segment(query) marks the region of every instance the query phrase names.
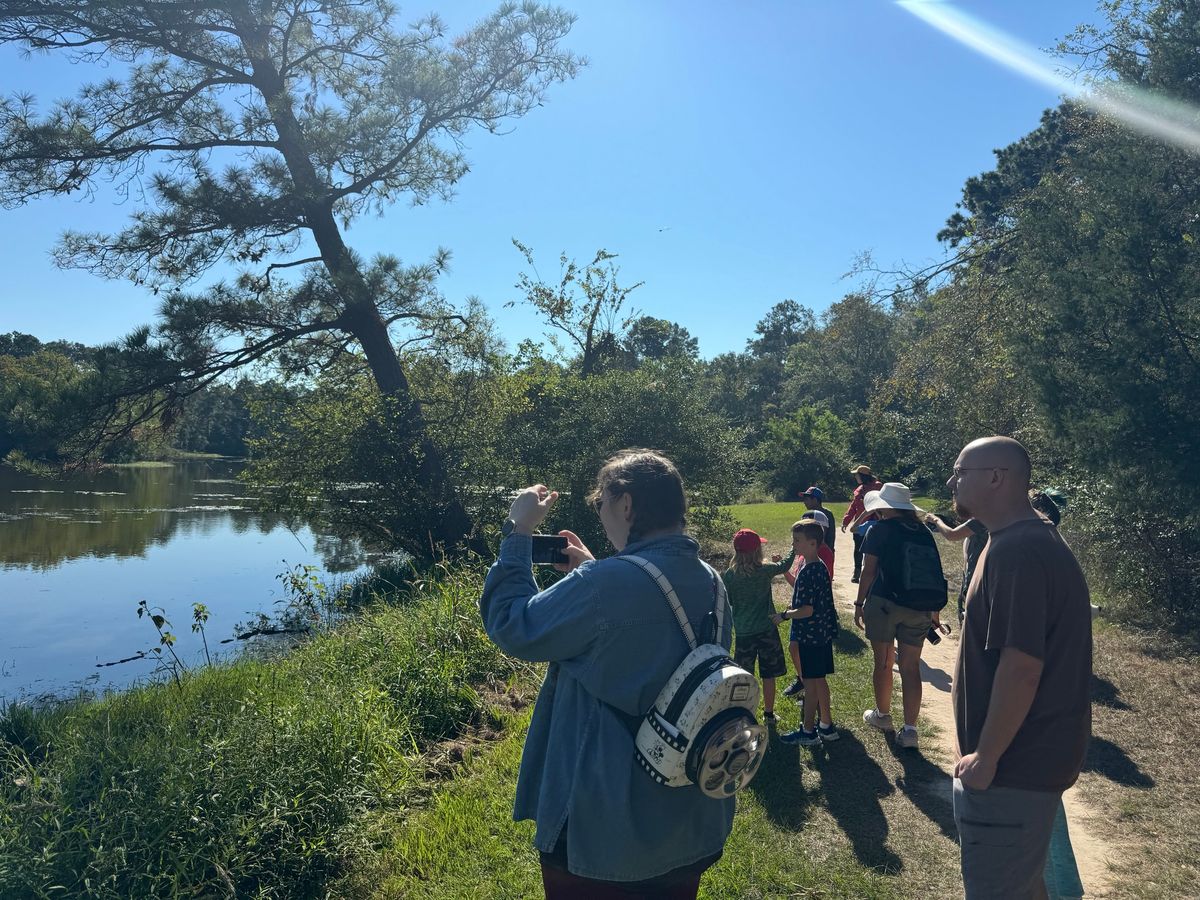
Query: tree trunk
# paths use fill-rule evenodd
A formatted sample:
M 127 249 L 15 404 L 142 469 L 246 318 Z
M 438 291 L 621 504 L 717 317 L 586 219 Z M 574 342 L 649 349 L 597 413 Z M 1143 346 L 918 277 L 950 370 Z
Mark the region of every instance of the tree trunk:
M 420 404 L 412 397 L 410 387 L 383 320 L 354 259 L 340 234 L 329 197 L 329 187 L 320 179 L 314 167 L 285 86 L 266 50 L 265 34 L 259 24 L 247 19 L 238 27 L 252 66 L 254 83 L 264 96 L 278 135 L 280 150 L 305 209 L 305 217 L 324 263 L 345 303 L 340 323 L 360 344 L 381 394 L 394 400 L 400 413 L 395 424 L 415 438 L 420 458 L 415 461 L 419 480 L 438 509 L 430 521 L 431 556 L 437 544 L 454 556 L 467 549 L 482 550 L 480 538 L 473 535 L 474 525 L 449 478 L 442 456 L 428 435 Z

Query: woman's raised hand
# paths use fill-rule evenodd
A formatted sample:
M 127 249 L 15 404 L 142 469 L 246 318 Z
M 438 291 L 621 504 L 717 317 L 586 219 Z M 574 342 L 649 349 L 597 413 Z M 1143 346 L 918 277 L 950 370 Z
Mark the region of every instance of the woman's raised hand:
M 558 491 L 552 491 L 544 485 L 538 484 L 526 488 L 518 493 L 510 506 L 509 516 L 521 531 L 532 534 L 546 517 L 550 509 L 559 496 Z
M 568 544 L 562 551 L 571 561 L 565 565 L 556 564 L 554 568 L 559 571 L 570 572 L 585 561 L 594 560 L 594 556 L 573 531 L 563 530 L 558 534 L 567 538 Z

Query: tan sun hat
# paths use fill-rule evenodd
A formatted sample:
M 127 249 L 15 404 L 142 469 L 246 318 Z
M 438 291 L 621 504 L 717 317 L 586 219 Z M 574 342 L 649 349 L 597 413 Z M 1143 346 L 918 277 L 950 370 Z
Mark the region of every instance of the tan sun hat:
M 881 490 L 867 492 L 864 497 L 864 511 L 871 512 L 881 509 L 909 510 L 919 512 L 924 512 L 912 503 L 911 491 L 906 485 L 896 482 L 890 482 L 884 484 Z
M 851 469 L 849 474 L 873 475 L 871 468 L 867 465 L 863 464 Z

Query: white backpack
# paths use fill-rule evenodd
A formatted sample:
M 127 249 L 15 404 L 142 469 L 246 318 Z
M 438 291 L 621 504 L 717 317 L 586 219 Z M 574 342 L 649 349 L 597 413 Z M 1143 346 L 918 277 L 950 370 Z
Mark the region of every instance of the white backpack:
M 768 734 L 755 718 L 759 695 L 758 682 L 751 673 L 738 666 L 719 643 L 698 644 L 687 615 L 669 581 L 657 567 L 643 558 L 634 555 L 613 557 L 639 566 L 654 580 L 668 602 L 690 648 L 642 720 L 635 736 L 635 760 L 658 783 L 675 788 L 695 784 L 707 796 L 719 799 L 731 797 L 753 779 L 767 750 Z M 705 564 L 714 580 L 716 630 L 713 638 L 719 641 L 724 625 L 725 587 L 718 573 Z

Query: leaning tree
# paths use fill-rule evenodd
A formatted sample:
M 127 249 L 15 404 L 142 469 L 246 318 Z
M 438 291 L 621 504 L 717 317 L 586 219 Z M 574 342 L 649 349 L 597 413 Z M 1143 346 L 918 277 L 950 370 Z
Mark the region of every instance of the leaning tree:
M 0 7 L 0 43 L 107 64 L 111 74 L 43 113 L 28 94 L 0 100 L 0 203 L 10 208 L 46 196 L 92 192 L 106 182 L 132 202 L 129 225 L 115 234 L 66 232 L 55 250 L 57 263 L 144 285 L 164 296 L 160 319 L 96 358 L 105 389 L 94 435 L 101 441 L 153 419 L 169 418 L 184 396 L 239 366 L 272 361 L 310 372 L 351 349 L 363 355 L 389 411 L 389 431 L 420 492 L 422 545 L 460 546 L 472 527 L 414 396 L 396 342 L 444 337 L 470 325 L 470 315 L 455 313 L 433 286 L 445 257 L 407 266 L 392 256 L 366 261 L 347 246 L 342 232 L 357 218 L 406 198 L 415 204 L 449 196 L 468 169 L 461 140 L 473 127 L 493 131 L 541 103 L 550 84 L 572 77 L 582 61 L 560 47 L 574 16 L 532 3 L 508 4 L 453 40 L 436 15 L 398 29 L 396 7 L 383 0 L 7 0 Z M 237 273 L 200 289 L 196 283 L 216 265 Z

